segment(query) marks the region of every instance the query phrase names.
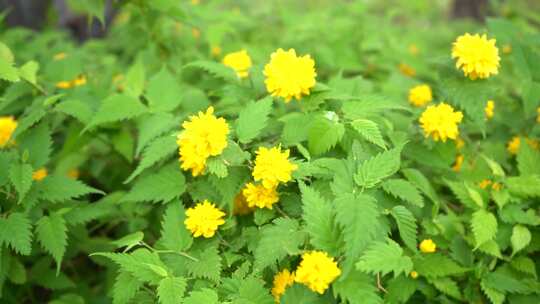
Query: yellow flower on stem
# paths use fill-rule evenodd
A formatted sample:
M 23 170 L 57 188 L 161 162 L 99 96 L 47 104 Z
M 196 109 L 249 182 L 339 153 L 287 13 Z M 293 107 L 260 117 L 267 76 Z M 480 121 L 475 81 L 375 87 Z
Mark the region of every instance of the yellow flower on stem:
M 414 77 L 416 74 L 416 70 L 412 67 L 404 63 L 400 63 L 398 66 L 399 69 L 402 74 L 409 77 Z
M 53 56 L 53 60 L 55 61 L 59 61 L 64 59 L 68 56 L 67 55 L 65 52 L 62 52 L 58 53 Z
M 478 185 L 481 189 L 485 189 L 490 185 L 492 184 L 492 181 L 488 179 L 485 179 L 481 181 Z
M 425 239 L 420 243 L 419 247 L 421 252 L 426 253 L 432 253 L 436 252 L 436 244 L 430 239 Z
M 204 202 L 199 203 L 194 207 L 186 210 L 186 218 L 184 222 L 187 229 L 190 230 L 194 237 L 198 237 L 202 236 L 205 238 L 210 238 L 214 236 L 219 226 L 224 224 L 225 222 L 223 218 L 226 215 L 212 203 L 206 200 L 202 201 Z
M 536 119 L 537 123 L 540 123 L 540 107 L 538 107 L 537 110 L 537 118 Z
M 230 53 L 225 56 L 222 61 L 223 64 L 233 69 L 237 74 L 238 78 L 244 78 L 248 77 L 249 73 L 249 69 L 251 68 L 252 64 L 251 59 L 246 50 L 241 50 L 241 51 Z
M 414 279 L 417 279 L 419 275 L 417 271 L 411 271 L 410 273 L 410 277 Z
M 494 115 L 495 102 L 492 100 L 488 100 L 485 107 L 484 112 L 485 110 L 485 115 L 488 120 L 492 118 Z
M 260 146 L 256 153 L 255 165 L 252 174 L 256 182 L 257 181 L 261 181 L 263 186 L 268 189 L 275 188 L 280 182 L 285 183 L 291 180 L 291 173 L 299 167 L 295 164 L 291 163 L 288 158 L 289 156 L 289 150 L 281 151 L 281 147 L 279 146 L 268 149 Z
M 301 56 L 297 56 L 296 52 L 293 48 L 286 51 L 280 48 L 271 54 L 270 62 L 264 68 L 265 84 L 268 92 L 275 96 L 282 97 L 287 104 L 293 98 L 300 100 L 305 95 L 310 95 L 310 91 L 316 85 L 316 79 L 315 62 L 309 55 Z
M 461 170 L 463 164 L 464 158 L 464 156 L 460 154 L 456 156 L 456 159 L 454 164 L 452 168 L 453 171 L 458 172 Z
M 248 204 L 242 192 L 239 192 L 241 193 L 237 194 L 234 200 L 234 204 L 233 213 L 235 215 L 245 215 L 250 213 L 254 211 L 254 208 L 248 206 Z
M 271 293 L 274 298 L 276 303 L 280 303 L 280 298 L 285 292 L 286 288 L 292 285 L 293 285 L 295 277 L 294 273 L 292 273 L 287 269 L 285 269 L 275 275 L 273 281 L 273 286 L 271 290 Z
M 303 254 L 300 264 L 295 273 L 295 282 L 297 282 L 305 285 L 313 291 L 318 293 L 323 294 L 329 286 L 341 273 L 341 271 L 334 259 L 325 252 L 319 251 L 312 251 Z
M 273 209 L 272 205 L 279 201 L 279 197 L 276 188 L 267 188 L 262 185 L 256 185 L 252 183 L 248 183 L 245 187 L 242 192 L 248 206 L 252 208 L 255 207 Z
M 497 74 L 500 63 L 499 51 L 495 44 L 497 40 L 493 39 L 488 40 L 486 35 L 479 36 L 479 34 L 471 35 L 468 33 L 459 36 L 453 44 L 452 51 L 452 58 L 457 59 L 456 64 L 456 68 L 460 69 L 461 68 L 465 76 L 470 78 L 471 80 L 480 79 L 484 79 Z
M 424 85 L 419 85 L 414 87 L 410 89 L 408 98 L 410 103 L 413 105 L 417 107 L 421 107 L 432 101 L 432 92 L 431 88 L 427 85 L 423 84 Z
M 0 148 L 3 148 L 7 146 L 11 142 L 11 138 L 18 124 L 14 117 L 10 116 L 4 116 L 0 117 Z
M 55 86 L 57 87 L 55 88 L 64 89 L 68 89 L 72 87 L 72 82 L 70 81 L 61 81 L 57 82 Z
M 82 75 L 79 76 L 73 80 L 72 81 L 72 86 L 75 87 L 81 86 L 86 84 L 87 82 L 87 80 L 86 76 Z
M 435 106 L 428 106 L 421 116 L 419 120 L 424 131 L 426 137 L 430 136 L 436 141 L 442 140 L 444 143 L 449 138 L 455 140 L 459 134 L 458 124 L 462 121 L 463 115 L 460 111 L 456 111 L 449 105 L 443 102 Z
M 44 179 L 48 176 L 48 172 L 46 168 L 42 168 L 33 172 L 32 177 L 33 180 L 36 181 L 40 181 Z

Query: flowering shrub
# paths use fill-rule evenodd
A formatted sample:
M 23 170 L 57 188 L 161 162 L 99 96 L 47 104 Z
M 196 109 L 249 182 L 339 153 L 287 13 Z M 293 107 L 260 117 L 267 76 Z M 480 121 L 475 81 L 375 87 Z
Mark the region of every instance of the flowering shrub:
M 540 54 L 538 12 L 517 1 L 493 1 L 490 7 L 493 16 L 484 23 L 441 21 L 442 1 L 411 1 L 389 9 L 385 1 L 247 1 L 160 1 L 118 1 L 118 13 L 105 38 L 77 44 L 59 30 L 2 29 L 0 48 L 0 292 L 1 303 L 83 303 L 286 304 L 311 303 L 540 303 L 540 284 L 537 277 L 540 247 Z M 89 4 L 80 8 L 101 19 L 102 9 Z

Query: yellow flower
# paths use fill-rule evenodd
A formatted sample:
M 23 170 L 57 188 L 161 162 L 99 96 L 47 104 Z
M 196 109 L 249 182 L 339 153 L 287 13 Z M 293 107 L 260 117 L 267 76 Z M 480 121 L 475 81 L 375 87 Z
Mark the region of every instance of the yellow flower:
M 294 282 L 295 277 L 294 273 L 292 273 L 287 269 L 285 269 L 275 275 L 273 281 L 273 286 L 271 290 L 271 294 L 272 294 L 274 298 L 276 303 L 279 303 L 281 295 L 283 295 L 287 287 L 292 285 Z
M 241 193 L 237 194 L 234 200 L 234 204 L 233 213 L 235 215 L 245 215 L 250 213 L 255 209 L 253 208 L 248 206 L 248 204 L 242 192 L 239 192 Z
M 73 179 L 78 179 L 80 175 L 80 171 L 77 169 L 72 169 L 67 172 L 67 176 Z
M 219 209 L 213 204 L 206 200 L 202 201 L 204 202 L 199 203 L 194 207 L 186 210 L 186 218 L 184 222 L 187 229 L 190 230 L 194 237 L 198 237 L 202 236 L 206 238 L 210 238 L 213 237 L 219 226 L 224 224 L 225 222 L 223 218 L 226 214 Z
M 203 173 L 206 166 L 207 157 L 220 155 L 227 145 L 227 136 L 229 132 L 229 127 L 224 118 L 218 118 L 212 114 L 215 112 L 213 107 L 209 107 L 205 113 L 201 112 L 190 117 L 190 121 L 185 121 L 183 124 L 184 131 L 178 135 L 177 140 L 182 170 L 191 170 L 193 176 L 197 176 Z
M 432 253 L 436 252 L 436 244 L 430 239 L 424 239 L 420 244 L 420 251 L 424 253 Z
M 509 153 L 514 155 L 518 153 L 520 148 L 521 140 L 522 139 L 518 136 L 514 136 L 508 143 L 507 145 L 507 149 Z M 540 145 L 539 141 L 535 139 L 533 139 L 525 138 L 525 140 L 530 147 L 534 149 L 538 149 Z
M 502 49 L 503 54 L 510 54 L 512 51 L 512 46 L 509 44 L 507 44 L 503 46 Z
M 32 179 L 36 181 L 40 181 L 47 177 L 48 176 L 48 172 L 46 168 L 42 168 L 33 172 L 32 177 Z
M 67 54 L 63 52 L 59 52 L 61 53 L 58 53 L 53 56 L 53 60 L 56 61 L 62 60 L 66 58 L 67 56 Z
M 455 141 L 455 145 L 457 150 L 459 150 L 463 148 L 465 144 L 464 140 L 460 137 L 457 137 Z
M 68 89 L 72 87 L 72 82 L 70 81 L 61 81 L 56 83 L 56 87 L 60 89 Z
M 191 4 L 193 5 L 197 5 L 200 4 L 200 0 L 191 0 Z
M 478 185 L 481 189 L 485 189 L 490 185 L 492 184 L 492 181 L 488 179 L 485 179 L 481 181 Z
M 86 76 L 82 75 L 79 76 L 73 80 L 72 81 L 72 86 L 75 87 L 85 85 L 87 83 L 87 79 Z
M 302 283 L 312 290 L 322 295 L 332 282 L 341 274 L 341 270 L 339 269 L 337 264 L 332 257 L 328 256 L 327 253 L 320 251 L 314 251 L 302 254 L 302 260 L 295 274 L 295 282 Z
M 399 69 L 402 74 L 406 76 L 413 77 L 416 75 L 416 70 L 410 66 L 404 63 L 400 63 L 398 66 Z
M 238 78 L 246 78 L 252 65 L 251 59 L 246 50 L 241 50 L 241 51 L 230 53 L 225 56 L 222 61 L 223 64 L 233 69 L 237 74 Z
M 426 137 L 432 136 L 435 141 L 441 140 L 445 143 L 448 138 L 455 140 L 459 134 L 458 124 L 460 123 L 463 117 L 462 113 L 458 111 L 454 112 L 453 107 L 443 102 L 435 106 L 428 106 L 426 110 L 422 114 L 419 120 L 424 131 Z
M 274 188 L 281 182 L 285 183 L 291 180 L 291 172 L 297 169 L 297 165 L 290 162 L 288 158 L 289 156 L 289 150 L 281 151 L 281 147 L 279 146 L 268 149 L 264 147 L 260 147 L 256 152 L 255 166 L 252 173 L 255 181 L 262 181 L 262 185 L 266 188 Z
M 458 172 L 460 171 L 464 160 L 464 156 L 460 154 L 456 156 L 456 159 L 454 164 L 452 168 L 453 171 Z
M 408 48 L 410 54 L 414 56 L 416 56 L 419 52 L 419 50 L 417 46 L 415 45 L 417 44 L 410 44 Z
M 411 104 L 417 107 L 421 107 L 432 101 L 432 92 L 431 88 L 427 85 L 423 84 L 425 85 L 419 85 L 414 87 L 409 91 L 409 95 L 408 99 Z
M 252 207 L 265 208 L 272 209 L 272 205 L 278 202 L 279 198 L 276 188 L 266 188 L 262 185 L 256 185 L 252 183 L 248 183 L 245 187 L 242 192 L 249 207 L 254 208 Z
M 216 45 L 212 45 L 210 51 L 211 55 L 215 57 L 219 57 L 217 56 L 221 55 L 222 50 L 220 46 Z
M 0 117 L 0 148 L 2 148 L 6 146 L 10 143 L 11 139 L 11 137 L 16 128 L 18 123 L 17 122 L 12 116 L 4 116 Z
M 309 95 L 311 89 L 316 85 L 316 79 L 315 62 L 309 55 L 301 56 L 297 56 L 294 49 L 284 50 L 280 48 L 271 54 L 270 62 L 264 67 L 265 83 L 268 92 L 274 96 L 278 96 L 284 98 L 285 102 L 289 102 L 293 97 L 299 101 L 303 95 Z
M 485 115 L 488 120 L 492 118 L 494 116 L 494 112 L 495 104 L 493 100 L 488 100 L 485 107 Z
M 414 271 L 411 271 L 410 273 L 410 277 L 414 279 L 417 279 L 419 275 L 418 272 Z
M 498 183 L 499 182 L 494 182 L 492 185 L 492 190 L 497 191 L 498 191 L 502 188 L 502 184 Z
M 495 44 L 496 43 L 495 39 L 487 39 L 486 35 L 481 36 L 477 34 L 474 35 L 466 34 L 459 36 L 453 44 L 452 51 L 452 58 L 457 58 L 456 64 L 456 68 L 461 68 L 465 76 L 473 80 L 478 78 L 483 79 L 498 74 L 498 70 L 500 63 L 499 51 Z
M 540 123 L 540 107 L 538 107 L 537 110 L 537 120 L 536 118 L 537 123 Z

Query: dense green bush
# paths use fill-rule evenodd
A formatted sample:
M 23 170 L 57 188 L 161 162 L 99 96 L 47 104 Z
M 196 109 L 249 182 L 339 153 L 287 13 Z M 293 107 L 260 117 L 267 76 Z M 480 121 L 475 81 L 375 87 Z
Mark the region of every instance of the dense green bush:
M 533 1 L 492 1 L 486 23 L 446 20 L 446 6 L 437 1 L 242 1 L 155 1 L 123 1 L 106 38 L 78 44 L 59 30 L 32 31 L 19 28 L 2 28 L 0 48 L 0 291 L 2 303 L 233 303 L 237 304 L 286 303 L 540 303 L 540 287 L 536 270 L 540 262 L 540 156 L 538 140 L 540 136 L 540 15 Z M 477 41 L 463 54 L 452 43 L 464 33 L 483 34 L 497 43 L 491 48 Z M 102 19 L 102 1 L 86 1 L 80 8 Z M 455 61 L 464 58 L 480 60 L 466 77 Z M 225 55 L 243 50 L 223 62 L 236 67 L 238 73 L 221 62 Z M 301 59 L 275 51 L 294 49 Z M 492 55 L 497 46 L 500 66 Z

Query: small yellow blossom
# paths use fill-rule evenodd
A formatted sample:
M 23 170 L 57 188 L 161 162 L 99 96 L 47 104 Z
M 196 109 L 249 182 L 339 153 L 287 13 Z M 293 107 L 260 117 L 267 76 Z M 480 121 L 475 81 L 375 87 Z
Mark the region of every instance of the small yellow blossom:
M 0 117 L 0 148 L 3 148 L 7 146 L 11 142 L 11 138 L 18 124 L 14 117 L 10 116 L 4 116 Z
M 515 136 L 508 142 L 507 147 L 507 149 L 509 153 L 514 155 L 518 153 L 520 146 L 521 140 L 519 136 Z
M 276 303 L 280 303 L 280 298 L 284 293 L 287 287 L 293 285 L 295 277 L 294 273 L 292 273 L 287 269 L 285 269 L 275 275 L 273 281 L 273 286 L 271 290 L 271 294 L 272 294 L 274 298 Z
M 485 179 L 481 181 L 478 185 L 481 189 L 485 189 L 490 185 L 492 184 L 492 181 L 488 179 Z
M 200 0 L 191 0 L 191 4 L 193 5 L 197 5 L 200 4 Z
M 497 191 L 498 191 L 502 188 L 502 184 L 498 182 L 494 182 L 492 185 L 492 190 Z
M 53 60 L 55 61 L 59 61 L 65 59 L 67 56 L 67 54 L 63 52 L 59 52 L 61 53 L 58 53 L 53 56 Z
M 48 176 L 48 172 L 46 168 L 42 168 L 33 172 L 32 177 L 32 179 L 36 181 L 40 181 L 47 177 Z
M 422 241 L 419 246 L 420 247 L 420 251 L 424 253 L 432 253 L 436 252 L 436 244 L 430 239 L 426 239 Z
M 412 67 L 404 63 L 400 63 L 398 66 L 399 69 L 402 74 L 406 76 L 413 77 L 416 75 L 416 70 Z
M 411 271 L 410 273 L 410 277 L 414 279 L 417 279 L 419 275 L 417 271 Z
M 251 59 L 246 50 L 241 50 L 241 51 L 230 53 L 225 56 L 222 61 L 223 64 L 233 69 L 237 74 L 238 78 L 244 78 L 248 77 L 249 73 L 249 69 L 251 68 L 252 64 Z
M 466 34 L 459 36 L 453 44 L 452 51 L 452 58 L 456 58 L 456 68 L 462 69 L 465 76 L 473 80 L 478 78 L 483 79 L 498 74 L 498 70 L 500 63 L 499 51 L 495 44 L 496 43 L 495 39 L 490 39 L 488 40 L 486 35 L 481 36 L 477 34 L 474 35 Z
M 55 86 L 57 87 L 55 88 L 64 89 L 68 89 L 72 87 L 72 82 L 70 81 L 61 81 L 57 82 Z
M 540 123 L 540 107 L 538 107 L 537 110 L 537 118 L 536 119 L 537 123 Z
M 312 290 L 322 295 L 329 286 L 329 285 L 342 273 L 334 259 L 325 252 L 319 251 L 311 251 L 302 255 L 302 260 L 295 274 L 295 282 L 297 282 L 305 285 Z
M 511 53 L 512 51 L 512 46 L 509 44 L 507 44 L 503 46 L 502 49 L 502 53 L 506 55 Z
M 453 171 L 458 172 L 461 170 L 464 159 L 464 156 L 461 154 L 460 154 L 456 156 L 456 159 L 454 164 L 452 168 Z
M 453 109 L 451 106 L 443 102 L 437 105 L 428 106 L 421 116 L 419 120 L 424 131 L 426 137 L 432 136 L 435 141 L 442 140 L 444 143 L 449 138 L 454 140 L 458 137 L 459 133 L 458 125 L 461 121 L 463 117 L 462 113 Z
M 432 101 L 432 92 L 431 88 L 427 85 L 423 84 L 424 85 L 419 85 L 414 87 L 410 89 L 408 98 L 410 103 L 413 105 L 417 107 L 421 107 Z
M 254 211 L 254 208 L 248 206 L 248 204 L 242 192 L 239 192 L 241 193 L 237 194 L 234 200 L 234 204 L 233 213 L 235 215 L 245 215 L 250 213 Z
M 206 200 L 202 201 L 204 202 L 199 203 L 194 207 L 186 210 L 186 218 L 184 222 L 187 229 L 190 230 L 194 237 L 198 237 L 202 236 L 205 238 L 210 238 L 214 236 L 219 226 L 224 224 L 225 222 L 223 218 L 226 215 L 212 203 Z
M 210 51 L 211 55 L 215 57 L 217 57 L 221 55 L 222 51 L 221 47 L 217 45 L 212 45 Z
M 293 48 L 286 51 L 280 48 L 271 54 L 270 62 L 264 68 L 265 84 L 268 92 L 275 96 L 283 97 L 287 103 L 293 98 L 300 100 L 303 95 L 310 95 L 311 88 L 315 87 L 316 81 L 315 61 L 309 55 L 301 56 L 297 56 L 296 52 Z
M 67 176 L 73 179 L 78 179 L 80 175 L 80 171 L 77 169 L 72 169 L 67 172 Z
M 182 170 L 191 170 L 193 176 L 197 176 L 203 173 L 206 166 L 207 157 L 220 155 L 227 145 L 227 136 L 229 132 L 229 127 L 225 119 L 214 116 L 214 107 L 209 107 L 205 113 L 201 112 L 196 115 L 191 116 L 189 121 L 185 121 L 183 124 L 184 131 L 178 135 L 177 140 Z
M 72 86 L 75 87 L 85 85 L 87 83 L 87 79 L 86 76 L 82 75 L 79 76 L 73 80 L 72 81 Z
M 495 104 L 493 100 L 488 100 L 485 107 L 484 112 L 485 110 L 485 115 L 488 120 L 492 118 L 494 116 L 494 112 Z
M 419 52 L 419 50 L 416 44 L 410 44 L 408 48 L 409 53 L 414 56 L 416 56 Z
M 276 188 L 267 188 L 262 185 L 256 185 L 252 183 L 248 183 L 245 187 L 242 192 L 249 207 L 253 208 L 255 207 L 272 209 L 272 205 L 279 201 L 279 197 Z
M 252 173 L 255 181 L 262 181 L 262 185 L 266 188 L 275 188 L 280 182 L 285 183 L 291 180 L 291 173 L 299 167 L 288 160 L 289 154 L 289 150 L 281 151 L 281 147 L 279 146 L 268 149 L 264 147 L 260 147 L 256 152 L 255 166 Z

